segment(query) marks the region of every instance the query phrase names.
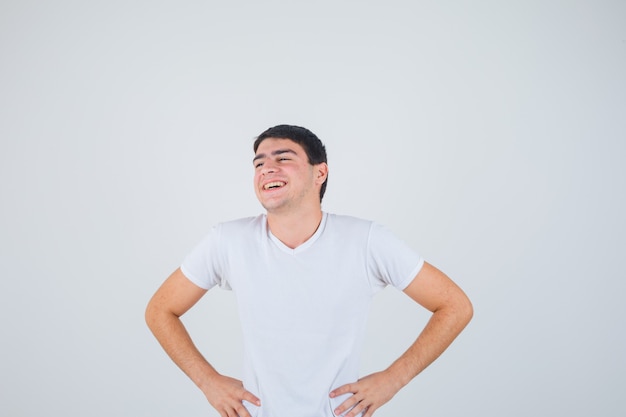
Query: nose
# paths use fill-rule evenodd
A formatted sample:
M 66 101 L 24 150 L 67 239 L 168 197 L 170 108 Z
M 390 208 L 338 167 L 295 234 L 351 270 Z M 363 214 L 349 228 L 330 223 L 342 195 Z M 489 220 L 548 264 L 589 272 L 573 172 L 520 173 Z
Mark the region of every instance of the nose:
M 261 174 L 273 173 L 277 171 L 277 166 L 273 161 L 267 160 L 263 163 L 263 164 L 261 172 L 263 173 Z

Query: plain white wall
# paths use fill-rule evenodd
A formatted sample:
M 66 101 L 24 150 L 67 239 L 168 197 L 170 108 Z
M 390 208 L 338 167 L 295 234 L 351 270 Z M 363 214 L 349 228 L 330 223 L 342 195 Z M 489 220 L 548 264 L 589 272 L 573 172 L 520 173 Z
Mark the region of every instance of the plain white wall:
M 302 124 L 317 133 L 327 145 L 331 170 L 324 210 L 374 219 L 388 226 L 466 289 L 475 304 L 475 320 L 443 356 L 375 415 L 482 416 L 623 416 L 626 412 L 625 266 L 626 6 L 623 1 L 388 1 L 384 2 L 4 1 L 0 2 L 0 285 L 0 416 L 217 416 L 200 393 L 166 357 L 143 323 L 143 310 L 151 294 L 215 222 L 260 213 L 251 185 L 252 138 L 266 128 L 279 123 Z M 429 316 L 395 290 L 387 289 L 376 297 L 362 366 L 365 373 L 387 366 L 414 338 Z M 240 337 L 233 294 L 215 290 L 184 318 L 202 351 L 222 371 L 236 375 L 240 368 Z

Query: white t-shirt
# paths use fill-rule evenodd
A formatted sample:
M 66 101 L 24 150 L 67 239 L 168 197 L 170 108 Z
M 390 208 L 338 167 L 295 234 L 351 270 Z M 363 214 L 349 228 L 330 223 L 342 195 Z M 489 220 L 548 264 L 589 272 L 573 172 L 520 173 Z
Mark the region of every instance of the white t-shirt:
M 245 388 L 261 399 L 261 407 L 244 402 L 253 417 L 331 417 L 334 410 L 348 395 L 330 400 L 328 395 L 331 390 L 344 384 L 358 381 L 359 359 L 371 298 L 379 290 L 390 284 L 401 290 L 408 286 L 424 264 L 422 258 L 385 228 L 373 222 L 350 217 L 324 213 L 321 224 L 311 238 L 295 249 L 287 247 L 269 231 L 265 215 L 217 224 L 186 258 L 181 267 L 183 274 L 196 285 L 206 289 L 216 286 L 235 291 L 243 331 L 245 359 L 243 381 Z

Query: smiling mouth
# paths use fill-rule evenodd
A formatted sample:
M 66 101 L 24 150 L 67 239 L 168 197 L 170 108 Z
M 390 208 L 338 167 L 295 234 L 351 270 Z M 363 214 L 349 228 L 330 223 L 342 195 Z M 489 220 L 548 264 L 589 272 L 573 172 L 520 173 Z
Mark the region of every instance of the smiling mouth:
M 264 190 L 266 190 L 274 189 L 282 187 L 287 183 L 280 181 L 274 181 L 276 182 L 271 182 L 267 184 L 266 183 L 263 187 Z

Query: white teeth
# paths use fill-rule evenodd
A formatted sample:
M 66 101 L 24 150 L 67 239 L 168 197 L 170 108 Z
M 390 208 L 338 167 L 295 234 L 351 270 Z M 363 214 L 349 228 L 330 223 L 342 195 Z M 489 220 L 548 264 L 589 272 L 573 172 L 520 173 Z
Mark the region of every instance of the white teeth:
M 271 189 L 269 188 L 281 187 L 285 185 L 285 183 L 281 181 L 275 181 L 277 182 L 273 182 L 266 184 L 263 188 L 266 190 Z

